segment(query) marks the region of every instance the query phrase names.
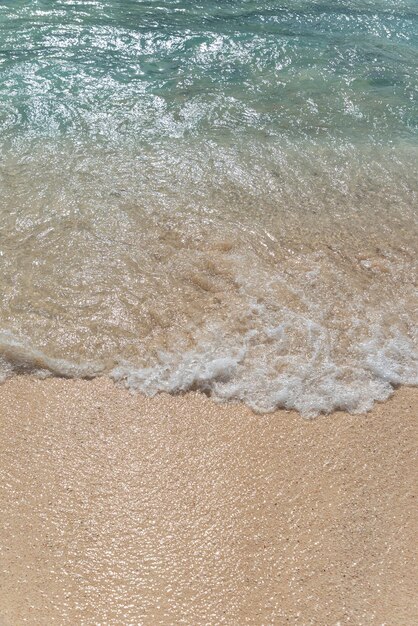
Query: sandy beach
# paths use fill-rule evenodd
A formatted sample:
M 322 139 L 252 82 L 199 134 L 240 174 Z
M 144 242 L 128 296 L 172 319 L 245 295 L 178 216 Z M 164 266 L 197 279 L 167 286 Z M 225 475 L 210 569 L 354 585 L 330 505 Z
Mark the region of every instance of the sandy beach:
M 62 624 L 183 624 L 412 625 L 418 623 L 418 599 L 415 592 L 416 568 L 416 516 L 414 512 L 418 390 L 401 388 L 389 402 L 377 406 L 370 414 L 357 416 L 339 413 L 309 421 L 290 411 L 258 416 L 241 405 L 218 405 L 199 393 L 176 397 L 162 395 L 152 399 L 130 393 L 101 378 L 92 382 L 22 377 L 10 380 L 0 388 L 0 416 L 1 526 L 0 623 L 4 626 Z

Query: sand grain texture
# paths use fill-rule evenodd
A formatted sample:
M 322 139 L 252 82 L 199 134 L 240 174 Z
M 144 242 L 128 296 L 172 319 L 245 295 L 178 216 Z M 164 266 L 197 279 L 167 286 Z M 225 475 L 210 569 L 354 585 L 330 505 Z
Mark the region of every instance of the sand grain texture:
M 152 400 L 126 392 L 104 379 L 92 381 L 37 380 L 21 377 L 8 382 L 0 388 L 0 550 L 0 623 L 4 626 L 27 624 L 194 624 L 391 625 L 418 624 L 418 604 L 414 586 L 416 578 L 416 520 L 414 474 L 416 459 L 418 391 L 405 388 L 365 417 L 336 414 L 307 422 L 294 413 L 281 411 L 258 417 L 242 406 L 219 406 L 197 393 L 181 397 L 158 396 Z

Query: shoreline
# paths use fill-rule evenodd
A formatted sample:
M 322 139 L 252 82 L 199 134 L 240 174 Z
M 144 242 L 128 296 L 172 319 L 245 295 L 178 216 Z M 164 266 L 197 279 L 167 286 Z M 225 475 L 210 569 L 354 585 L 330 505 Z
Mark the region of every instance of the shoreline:
M 0 526 L 0 624 L 167 624 L 307 624 L 408 625 L 418 622 L 418 599 L 413 582 L 417 575 L 415 485 L 418 396 L 417 388 L 402 388 L 365 416 L 337 412 L 307 421 L 291 410 L 257 416 L 241 404 L 219 405 L 197 392 L 175 397 L 162 394 L 152 399 L 120 389 L 104 377 L 91 381 L 16 377 L 0 386 Z

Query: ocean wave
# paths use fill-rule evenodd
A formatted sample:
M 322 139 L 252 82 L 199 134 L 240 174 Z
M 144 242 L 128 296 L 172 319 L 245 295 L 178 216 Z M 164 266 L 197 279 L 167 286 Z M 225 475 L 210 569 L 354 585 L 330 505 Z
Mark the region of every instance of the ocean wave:
M 276 328 L 253 329 L 240 336 L 226 337 L 222 328 L 214 326 L 193 350 L 182 352 L 167 352 L 162 350 L 143 368 L 122 359 L 114 366 L 98 363 L 78 363 L 50 357 L 42 351 L 32 348 L 8 333 L 0 334 L 0 377 L 2 381 L 14 375 L 29 374 L 42 378 L 50 376 L 91 379 L 103 375 L 133 391 L 140 392 L 152 397 L 161 392 L 173 394 L 199 391 L 221 402 L 242 402 L 258 413 L 271 412 L 280 408 L 297 410 L 303 417 L 309 418 L 339 410 L 357 413 L 369 411 L 375 402 L 388 399 L 396 387 L 403 385 L 418 386 L 418 343 L 394 331 L 391 337 L 386 336 L 381 327 L 374 326 L 369 340 L 351 348 L 348 360 L 333 354 L 329 331 L 310 320 L 299 320 L 299 334 L 303 329 L 305 346 L 298 354 L 290 351 L 295 319 Z
M 416 9 L 412 0 L 336 2 L 253 0 L 231 3 L 210 0 L 197 9 L 188 2 L 54 2 L 23 0 L 15 6 L 0 3 L 0 288 L 0 369 L 2 379 L 18 374 L 93 378 L 101 374 L 144 393 L 201 391 L 220 401 L 242 401 L 255 410 L 296 409 L 306 416 L 339 409 L 364 412 L 400 384 L 417 385 L 418 168 L 416 133 Z

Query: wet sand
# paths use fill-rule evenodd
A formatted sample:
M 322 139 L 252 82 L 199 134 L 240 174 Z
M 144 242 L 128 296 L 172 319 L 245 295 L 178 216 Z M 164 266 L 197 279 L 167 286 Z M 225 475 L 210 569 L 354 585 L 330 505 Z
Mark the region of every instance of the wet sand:
M 42 381 L 21 377 L 0 386 L 0 622 L 2 626 L 65 624 L 193 624 L 391 625 L 411 626 L 418 623 L 417 568 L 415 540 L 417 528 L 415 478 L 417 438 L 418 389 L 400 389 L 390 401 L 359 417 L 341 413 L 306 421 L 295 413 L 283 411 L 258 417 L 241 405 L 220 406 L 198 393 L 176 398 L 162 395 L 151 400 L 128 392 L 103 379 L 91 382 L 54 379 Z

